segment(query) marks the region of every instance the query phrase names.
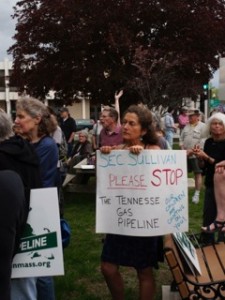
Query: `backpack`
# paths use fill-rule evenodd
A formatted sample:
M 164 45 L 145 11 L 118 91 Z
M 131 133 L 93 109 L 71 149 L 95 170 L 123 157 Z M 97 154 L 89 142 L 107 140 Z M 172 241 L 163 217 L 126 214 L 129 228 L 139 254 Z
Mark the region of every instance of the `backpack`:
M 60 224 L 62 240 L 62 244 L 63 248 L 65 248 L 69 245 L 71 236 L 71 229 L 69 223 L 64 219 L 60 219 Z

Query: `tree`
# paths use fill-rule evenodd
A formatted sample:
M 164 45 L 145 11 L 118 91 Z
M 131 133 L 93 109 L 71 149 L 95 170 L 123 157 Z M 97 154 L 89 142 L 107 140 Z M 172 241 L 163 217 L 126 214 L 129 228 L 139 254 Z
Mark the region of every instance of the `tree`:
M 182 97 L 190 96 L 194 99 L 201 89 L 203 83 L 208 81 L 214 71 L 218 66 L 218 55 L 224 55 L 225 49 L 225 8 L 223 0 L 154 0 L 150 1 L 130 0 L 25 0 L 17 2 L 14 16 L 17 20 L 15 39 L 15 43 L 9 50 L 14 60 L 14 70 L 12 79 L 22 90 L 25 86 L 32 95 L 43 97 L 51 89 L 56 90 L 56 97 L 63 98 L 67 103 L 76 100 L 77 91 L 88 94 L 92 100 L 101 103 L 113 100 L 114 91 L 121 88 L 132 89 L 137 98 L 150 106 L 179 102 Z

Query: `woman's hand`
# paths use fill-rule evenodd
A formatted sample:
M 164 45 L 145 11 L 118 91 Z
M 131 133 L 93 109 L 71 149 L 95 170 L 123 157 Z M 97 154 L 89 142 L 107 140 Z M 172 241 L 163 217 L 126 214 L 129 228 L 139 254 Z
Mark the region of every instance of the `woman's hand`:
M 187 151 L 186 149 L 187 156 L 190 156 L 194 154 L 194 153 L 193 149 L 188 149 Z
M 193 154 L 197 156 L 198 154 L 202 149 L 201 150 L 200 145 L 197 144 L 191 149 L 192 153 Z
M 118 91 L 120 92 L 115 92 L 115 96 L 114 94 L 115 100 L 119 100 L 120 98 L 123 94 L 123 90 Z
M 191 148 L 192 154 L 193 154 L 200 159 L 206 159 L 206 157 L 208 157 L 206 153 L 201 149 L 199 145 L 196 144 L 192 149 Z
M 205 160 L 208 160 L 209 157 L 203 150 L 199 149 L 195 149 L 194 147 L 193 152 L 193 153 L 197 158 Z
M 215 173 L 219 173 L 222 174 L 224 172 L 225 168 L 225 160 L 220 162 L 215 165 Z
M 101 153 L 105 154 L 109 154 L 113 149 L 113 147 L 109 146 L 104 146 L 100 147 L 100 149 Z
M 207 153 L 206 154 L 203 150 L 199 149 L 195 151 L 194 152 L 194 153 L 198 159 L 206 161 L 210 164 L 214 164 L 215 163 L 215 159 L 212 157 L 210 157 Z M 224 160 L 224 164 L 225 166 L 225 162 Z
M 130 152 L 134 154 L 138 154 L 144 149 L 143 146 L 138 145 L 134 145 L 134 146 L 129 147 Z

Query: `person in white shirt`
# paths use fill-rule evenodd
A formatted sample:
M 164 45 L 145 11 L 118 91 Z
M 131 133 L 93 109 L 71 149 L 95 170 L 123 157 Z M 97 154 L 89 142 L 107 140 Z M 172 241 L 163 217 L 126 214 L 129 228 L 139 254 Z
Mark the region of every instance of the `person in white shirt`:
M 188 172 L 194 172 L 195 186 L 195 192 L 192 198 L 192 202 L 196 204 L 199 202 L 200 190 L 201 190 L 202 182 L 202 171 L 200 167 L 199 168 L 198 160 L 194 154 L 193 151 L 196 147 L 202 149 L 204 144 L 204 139 L 202 138 L 204 130 L 205 130 L 205 125 L 204 123 L 200 121 L 200 111 L 197 109 L 189 109 L 188 113 L 189 117 L 189 124 L 186 125 L 181 132 L 179 145 L 182 150 L 187 150 L 187 155 L 188 161 L 187 159 L 188 167 Z
M 100 133 L 103 127 L 102 124 L 103 121 L 102 114 L 101 112 L 99 115 L 99 120 L 97 120 L 97 121 L 94 125 L 93 129 L 92 144 L 94 150 L 95 150 L 99 149 L 100 145 L 99 139 Z

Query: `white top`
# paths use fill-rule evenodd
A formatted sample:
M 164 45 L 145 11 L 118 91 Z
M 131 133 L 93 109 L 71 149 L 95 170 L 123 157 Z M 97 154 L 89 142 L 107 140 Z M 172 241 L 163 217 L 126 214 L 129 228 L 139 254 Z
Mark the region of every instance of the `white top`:
M 200 145 L 200 148 L 203 148 L 205 140 L 206 139 L 202 138 L 206 124 L 200 121 L 195 125 L 187 124 L 184 128 L 181 133 L 180 140 L 180 146 L 184 146 L 182 147 L 186 150 L 192 149 L 195 145 Z
M 62 131 L 60 127 L 60 126 L 57 125 L 57 127 L 55 131 L 53 132 L 52 137 L 58 146 L 59 145 L 62 143 Z M 60 160 L 58 160 L 57 167 L 58 169 L 60 166 Z

